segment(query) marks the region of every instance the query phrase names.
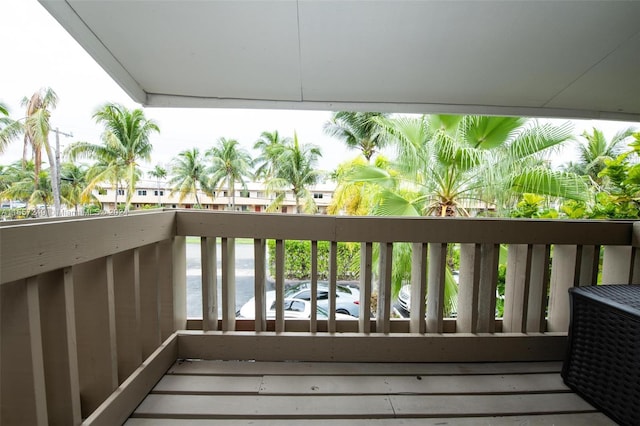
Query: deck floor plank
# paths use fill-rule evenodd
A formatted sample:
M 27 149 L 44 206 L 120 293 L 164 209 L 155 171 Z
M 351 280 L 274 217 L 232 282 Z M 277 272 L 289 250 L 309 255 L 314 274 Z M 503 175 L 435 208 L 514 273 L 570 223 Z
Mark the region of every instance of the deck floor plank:
M 265 376 L 260 390 L 260 394 L 308 394 L 312 395 L 331 394 L 484 394 L 522 392 L 526 393 L 541 392 L 568 392 L 569 388 L 563 383 L 561 377 L 557 374 L 544 373 L 544 374 L 510 375 L 477 375 L 455 376 L 354 376 L 346 380 L 341 376 L 303 376 L 293 378 L 289 376 Z
M 333 396 L 329 395 L 305 396 L 174 395 L 150 394 L 135 411 L 133 416 L 168 418 L 174 417 L 199 418 L 369 418 L 418 417 L 463 417 L 488 415 L 539 414 L 553 414 L 569 412 L 591 412 L 595 409 L 573 393 L 564 394 L 500 395 L 457 395 L 453 396 L 431 395 L 394 395 L 389 397 L 380 395 L 357 396 L 351 395 Z
M 304 425 L 309 426 L 456 426 L 474 426 L 478 425 L 489 426 L 574 426 L 578 425 L 601 426 L 615 426 L 614 422 L 601 413 L 580 413 L 578 414 L 565 414 L 491 417 L 447 418 L 428 418 L 366 419 L 306 419 Z M 132 418 L 126 422 L 124 426 L 300 426 L 300 420 L 296 419 L 164 419 Z
M 263 378 L 258 376 L 243 376 L 239 377 L 227 376 L 195 376 L 165 375 L 151 392 L 156 393 L 195 393 L 218 394 L 258 394 L 261 388 Z
M 477 425 L 512 426 L 524 424 L 536 426 L 586 424 L 600 426 L 615 424 L 565 386 L 560 376 L 561 363 L 555 362 L 484 363 L 406 363 L 257 362 L 227 361 L 177 361 L 127 421 L 126 426 L 206 426 L 210 425 L 231 426 L 286 426 L 299 424 L 302 418 L 307 426 L 422 425 Z
M 305 418 L 309 417 L 324 418 L 347 418 L 368 416 L 373 417 L 386 418 L 395 416 L 388 396 L 375 395 L 365 397 L 357 396 L 246 396 L 240 397 L 236 395 L 166 395 L 150 394 L 134 412 L 134 416 L 165 417 L 189 417 L 193 418 L 204 417 L 231 418 L 251 417 L 256 418 Z
M 517 374 L 540 373 L 560 373 L 562 366 L 562 362 L 522 362 L 500 363 L 375 363 L 303 362 L 254 362 L 232 361 L 193 361 L 187 360 L 177 362 L 168 372 L 168 374 L 219 375 L 360 375 L 453 375 L 480 374 Z

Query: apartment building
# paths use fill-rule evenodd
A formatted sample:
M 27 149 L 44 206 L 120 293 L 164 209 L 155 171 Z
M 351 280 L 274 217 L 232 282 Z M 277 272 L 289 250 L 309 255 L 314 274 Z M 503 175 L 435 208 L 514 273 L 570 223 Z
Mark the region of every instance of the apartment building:
M 276 197 L 276 193 L 269 193 L 263 183 L 253 182 L 248 183 L 246 189 L 239 185 L 235 189 L 235 198 L 225 189 L 214 192 L 214 198 L 202 191 L 198 191 L 198 202 L 193 194 L 189 194 L 181 202 L 179 193 L 171 193 L 171 188 L 164 182 L 158 182 L 151 180 L 139 180 L 132 196 L 131 203 L 132 207 L 138 209 L 153 206 L 160 206 L 170 208 L 181 208 L 188 209 L 193 208 L 199 203 L 201 208 L 209 210 L 231 210 L 234 203 L 236 211 L 255 212 L 264 212 Z M 311 187 L 310 191 L 318 208 L 318 214 L 326 214 L 327 208 L 331 202 L 335 187 L 335 183 L 323 183 Z M 109 187 L 102 187 L 94 191 L 94 195 L 102 204 L 104 210 L 114 210 L 116 199 L 115 188 Z M 292 191 L 288 190 L 285 193 L 285 199 L 278 211 L 287 214 L 296 213 L 296 204 Z M 126 195 L 126 189 L 122 188 L 118 190 L 117 199 L 119 203 L 124 202 Z

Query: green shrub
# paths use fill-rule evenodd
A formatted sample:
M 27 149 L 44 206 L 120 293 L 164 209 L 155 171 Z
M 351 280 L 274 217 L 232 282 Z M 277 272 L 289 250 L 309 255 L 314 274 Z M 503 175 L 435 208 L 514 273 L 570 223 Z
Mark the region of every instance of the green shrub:
M 289 279 L 310 279 L 311 265 L 311 241 L 303 241 L 287 240 L 285 243 L 285 277 Z M 359 279 L 360 245 L 357 243 L 348 243 L 338 242 L 337 247 L 337 280 L 355 280 Z M 329 267 L 329 253 L 330 243 L 326 241 L 318 241 L 318 278 L 322 280 L 328 279 Z M 276 245 L 275 240 L 268 240 L 267 243 L 269 259 L 269 272 L 271 276 L 275 276 L 275 255 Z

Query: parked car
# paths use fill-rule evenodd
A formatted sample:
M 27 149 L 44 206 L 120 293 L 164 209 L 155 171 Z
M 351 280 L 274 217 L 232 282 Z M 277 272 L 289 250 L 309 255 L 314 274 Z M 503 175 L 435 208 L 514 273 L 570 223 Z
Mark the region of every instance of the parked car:
M 294 299 L 284 299 L 284 315 L 285 319 L 309 319 L 311 316 L 311 303 L 305 300 L 292 298 Z M 326 309 L 316 305 L 316 315 L 317 319 L 327 319 L 329 315 Z M 267 319 L 275 319 L 276 315 L 276 304 L 275 301 L 270 305 L 270 308 L 267 312 Z M 357 318 L 346 314 L 336 313 L 336 320 L 343 320 L 347 319 L 354 320 Z
M 409 285 L 402 286 L 398 295 L 398 306 L 405 311 L 400 313 L 406 313 L 406 314 L 410 313 L 411 301 L 411 286 Z M 457 284 L 459 280 L 459 271 L 453 271 L 452 276 Z
M 338 285 L 336 291 L 336 313 L 348 315 L 355 317 L 359 317 L 359 299 L 360 295 L 358 290 L 347 286 Z M 285 299 L 295 299 L 311 301 L 311 282 L 302 282 L 285 289 L 284 296 Z M 329 296 L 329 287 L 327 282 L 319 282 L 317 290 L 317 305 L 325 310 L 328 310 Z M 243 318 L 255 318 L 255 299 L 252 298 L 242 306 L 237 315 Z M 266 291 L 266 306 L 271 306 L 275 300 L 275 291 Z

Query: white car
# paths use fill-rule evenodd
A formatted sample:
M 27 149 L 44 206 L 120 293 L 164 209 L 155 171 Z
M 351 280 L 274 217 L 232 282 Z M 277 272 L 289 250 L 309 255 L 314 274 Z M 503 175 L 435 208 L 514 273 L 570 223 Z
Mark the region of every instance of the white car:
M 309 319 L 311 316 L 311 303 L 308 301 L 300 299 L 284 299 L 284 319 Z M 317 319 L 328 319 L 328 312 L 318 305 L 316 308 Z M 270 306 L 270 308 L 267 312 L 267 319 L 276 319 L 276 306 L 275 301 Z M 356 318 L 347 314 L 336 313 L 336 320 L 342 320 L 346 319 L 351 320 L 355 320 Z
M 411 286 L 409 285 L 402 286 L 398 295 L 398 304 L 406 313 L 410 313 L 411 301 Z M 459 272 L 454 270 L 451 274 L 456 284 L 459 282 Z
M 359 300 L 360 294 L 357 289 L 345 286 L 338 285 L 336 289 L 336 313 L 345 314 L 358 318 L 359 312 Z M 298 299 L 306 301 L 310 301 L 311 297 L 311 284 L 308 282 L 302 282 L 287 288 L 284 293 L 284 299 Z M 320 282 L 317 289 L 317 305 L 327 311 L 328 309 L 328 299 L 329 291 L 328 284 Z M 240 309 L 238 313 L 238 317 L 245 318 L 255 318 L 255 298 L 250 298 Z M 265 292 L 265 306 L 270 306 L 275 300 L 275 290 Z

